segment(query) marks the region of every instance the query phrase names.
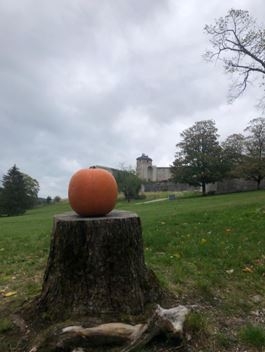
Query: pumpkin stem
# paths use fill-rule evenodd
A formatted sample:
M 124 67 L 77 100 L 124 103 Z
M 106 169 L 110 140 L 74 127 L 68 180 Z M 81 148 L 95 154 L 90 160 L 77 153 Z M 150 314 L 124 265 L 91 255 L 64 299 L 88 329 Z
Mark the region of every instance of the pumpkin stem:
M 90 166 L 90 169 L 96 169 L 96 166 Z

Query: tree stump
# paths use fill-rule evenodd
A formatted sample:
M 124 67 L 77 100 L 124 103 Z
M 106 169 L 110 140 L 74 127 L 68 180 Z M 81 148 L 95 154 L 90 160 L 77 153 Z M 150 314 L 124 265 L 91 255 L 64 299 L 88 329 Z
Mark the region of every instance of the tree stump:
M 123 313 L 134 315 L 143 314 L 147 303 L 158 303 L 163 295 L 163 291 L 160 287 L 158 281 L 152 271 L 145 266 L 143 243 L 140 219 L 136 214 L 123 211 L 113 211 L 106 216 L 90 218 L 77 216 L 74 212 L 55 216 L 48 261 L 44 277 L 42 291 L 37 303 L 38 311 L 46 314 L 54 320 L 61 320 L 76 316 L 107 314 L 113 316 Z

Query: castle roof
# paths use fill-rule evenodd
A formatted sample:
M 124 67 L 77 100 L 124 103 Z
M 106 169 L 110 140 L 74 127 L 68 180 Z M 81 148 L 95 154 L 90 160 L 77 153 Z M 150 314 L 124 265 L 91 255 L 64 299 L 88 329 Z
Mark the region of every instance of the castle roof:
M 149 157 L 147 157 L 149 156 L 143 153 L 142 154 L 142 155 L 135 160 L 144 160 L 151 161 L 153 160 Z

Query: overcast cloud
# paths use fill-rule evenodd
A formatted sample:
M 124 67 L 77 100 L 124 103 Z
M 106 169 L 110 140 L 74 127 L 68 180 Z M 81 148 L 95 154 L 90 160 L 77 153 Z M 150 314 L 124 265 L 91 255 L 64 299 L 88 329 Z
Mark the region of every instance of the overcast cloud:
M 209 45 L 207 37 L 203 30 L 205 24 L 213 23 L 214 19 L 225 15 L 231 7 L 249 10 L 261 25 L 264 21 L 265 9 L 265 0 L 140 0 L 103 0 L 99 1 L 85 0 L 9 0 L 0 2 L 0 176 L 15 164 L 24 172 L 37 179 L 40 184 L 40 197 L 59 195 L 66 198 L 68 183 L 71 175 L 80 168 L 96 165 L 102 165 L 118 168 L 122 163 L 135 167 L 135 159 L 142 153 L 148 154 L 157 166 L 169 166 L 173 161 L 180 132 L 189 127 L 197 120 L 214 119 L 222 140 L 234 132 L 242 132 L 250 119 L 260 116 L 255 106 L 259 92 L 254 86 L 232 105 L 226 101 L 230 79 L 223 71 L 221 64 L 214 65 L 205 62 L 202 56 Z

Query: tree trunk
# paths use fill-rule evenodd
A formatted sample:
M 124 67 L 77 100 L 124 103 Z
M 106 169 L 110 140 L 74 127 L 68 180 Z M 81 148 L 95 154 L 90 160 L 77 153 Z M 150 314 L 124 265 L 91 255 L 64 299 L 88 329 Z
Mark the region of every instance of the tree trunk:
M 205 196 L 206 194 L 206 184 L 203 180 L 202 185 L 202 195 Z
M 261 178 L 262 177 L 258 177 L 257 182 L 257 190 L 260 190 Z
M 53 319 L 61 320 L 73 316 L 92 314 L 105 314 L 126 313 L 134 315 L 143 313 L 147 303 L 159 302 L 163 294 L 155 275 L 145 266 L 143 244 L 140 219 L 136 214 L 122 211 L 113 211 L 105 217 L 91 218 L 80 217 L 72 213 L 64 214 L 55 216 L 49 257 L 44 277 L 41 295 L 37 303 L 38 311 L 44 313 Z

